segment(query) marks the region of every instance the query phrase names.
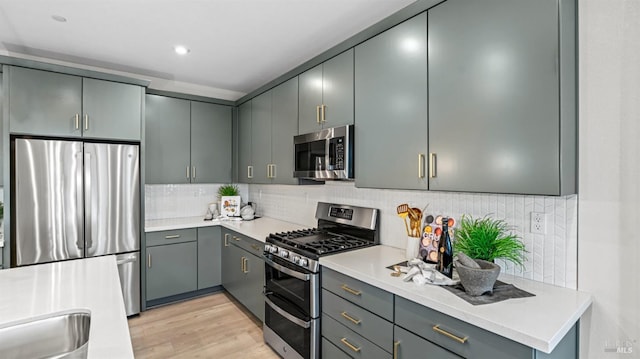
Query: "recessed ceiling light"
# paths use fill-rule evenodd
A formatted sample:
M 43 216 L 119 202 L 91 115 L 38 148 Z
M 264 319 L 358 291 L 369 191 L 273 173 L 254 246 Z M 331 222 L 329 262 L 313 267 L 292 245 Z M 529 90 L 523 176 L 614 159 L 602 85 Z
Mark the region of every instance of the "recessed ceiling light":
M 65 17 L 58 15 L 52 15 L 52 19 L 58 22 L 67 22 L 67 19 Z
M 174 47 L 174 51 L 179 55 L 185 55 L 189 53 L 191 51 L 187 47 L 180 45 Z

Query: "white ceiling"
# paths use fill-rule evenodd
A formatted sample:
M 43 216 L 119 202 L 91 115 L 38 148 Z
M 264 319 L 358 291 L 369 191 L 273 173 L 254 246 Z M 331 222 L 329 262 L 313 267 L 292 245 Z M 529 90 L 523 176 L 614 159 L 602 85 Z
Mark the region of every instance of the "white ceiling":
M 416 0 L 69 0 L 0 0 L 0 54 L 21 57 L 38 57 L 122 72 L 141 75 L 158 83 L 170 82 L 191 84 L 202 89 L 223 89 L 218 97 L 234 100 L 270 81 L 411 3 Z M 179 44 L 187 46 L 192 51 L 182 58 L 173 52 L 173 47 Z M 53 15 L 65 16 L 66 22 L 52 20 Z

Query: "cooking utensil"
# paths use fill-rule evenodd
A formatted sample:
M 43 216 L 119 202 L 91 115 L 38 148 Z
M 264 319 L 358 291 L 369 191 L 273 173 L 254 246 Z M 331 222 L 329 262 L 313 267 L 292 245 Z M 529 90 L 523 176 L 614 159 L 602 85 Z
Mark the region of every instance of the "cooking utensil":
M 408 237 L 410 234 L 410 232 L 406 219 L 409 214 L 408 209 L 409 211 L 409 207 L 408 204 L 402 204 L 397 207 L 397 212 L 398 216 L 402 218 L 405 225 L 405 227 Z
M 422 215 L 422 211 L 418 208 L 409 208 L 408 210 L 411 226 L 410 224 L 411 230 L 411 234 L 409 234 L 413 237 L 421 237 L 421 231 Z

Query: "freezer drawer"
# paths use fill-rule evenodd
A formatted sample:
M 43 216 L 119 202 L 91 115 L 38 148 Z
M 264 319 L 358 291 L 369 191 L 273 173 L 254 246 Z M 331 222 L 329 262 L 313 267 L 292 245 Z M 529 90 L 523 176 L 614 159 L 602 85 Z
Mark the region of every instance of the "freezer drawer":
M 119 254 L 116 257 L 124 301 L 126 313 L 127 316 L 138 314 L 140 311 L 140 289 L 140 252 L 133 252 L 131 253 Z

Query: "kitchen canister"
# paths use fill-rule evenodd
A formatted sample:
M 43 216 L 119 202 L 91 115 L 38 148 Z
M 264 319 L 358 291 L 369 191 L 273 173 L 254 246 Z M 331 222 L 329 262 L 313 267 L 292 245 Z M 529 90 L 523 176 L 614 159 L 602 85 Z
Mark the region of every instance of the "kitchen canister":
M 413 259 L 418 257 L 419 251 L 420 242 L 420 238 L 408 236 L 407 239 L 405 256 L 407 260 Z

